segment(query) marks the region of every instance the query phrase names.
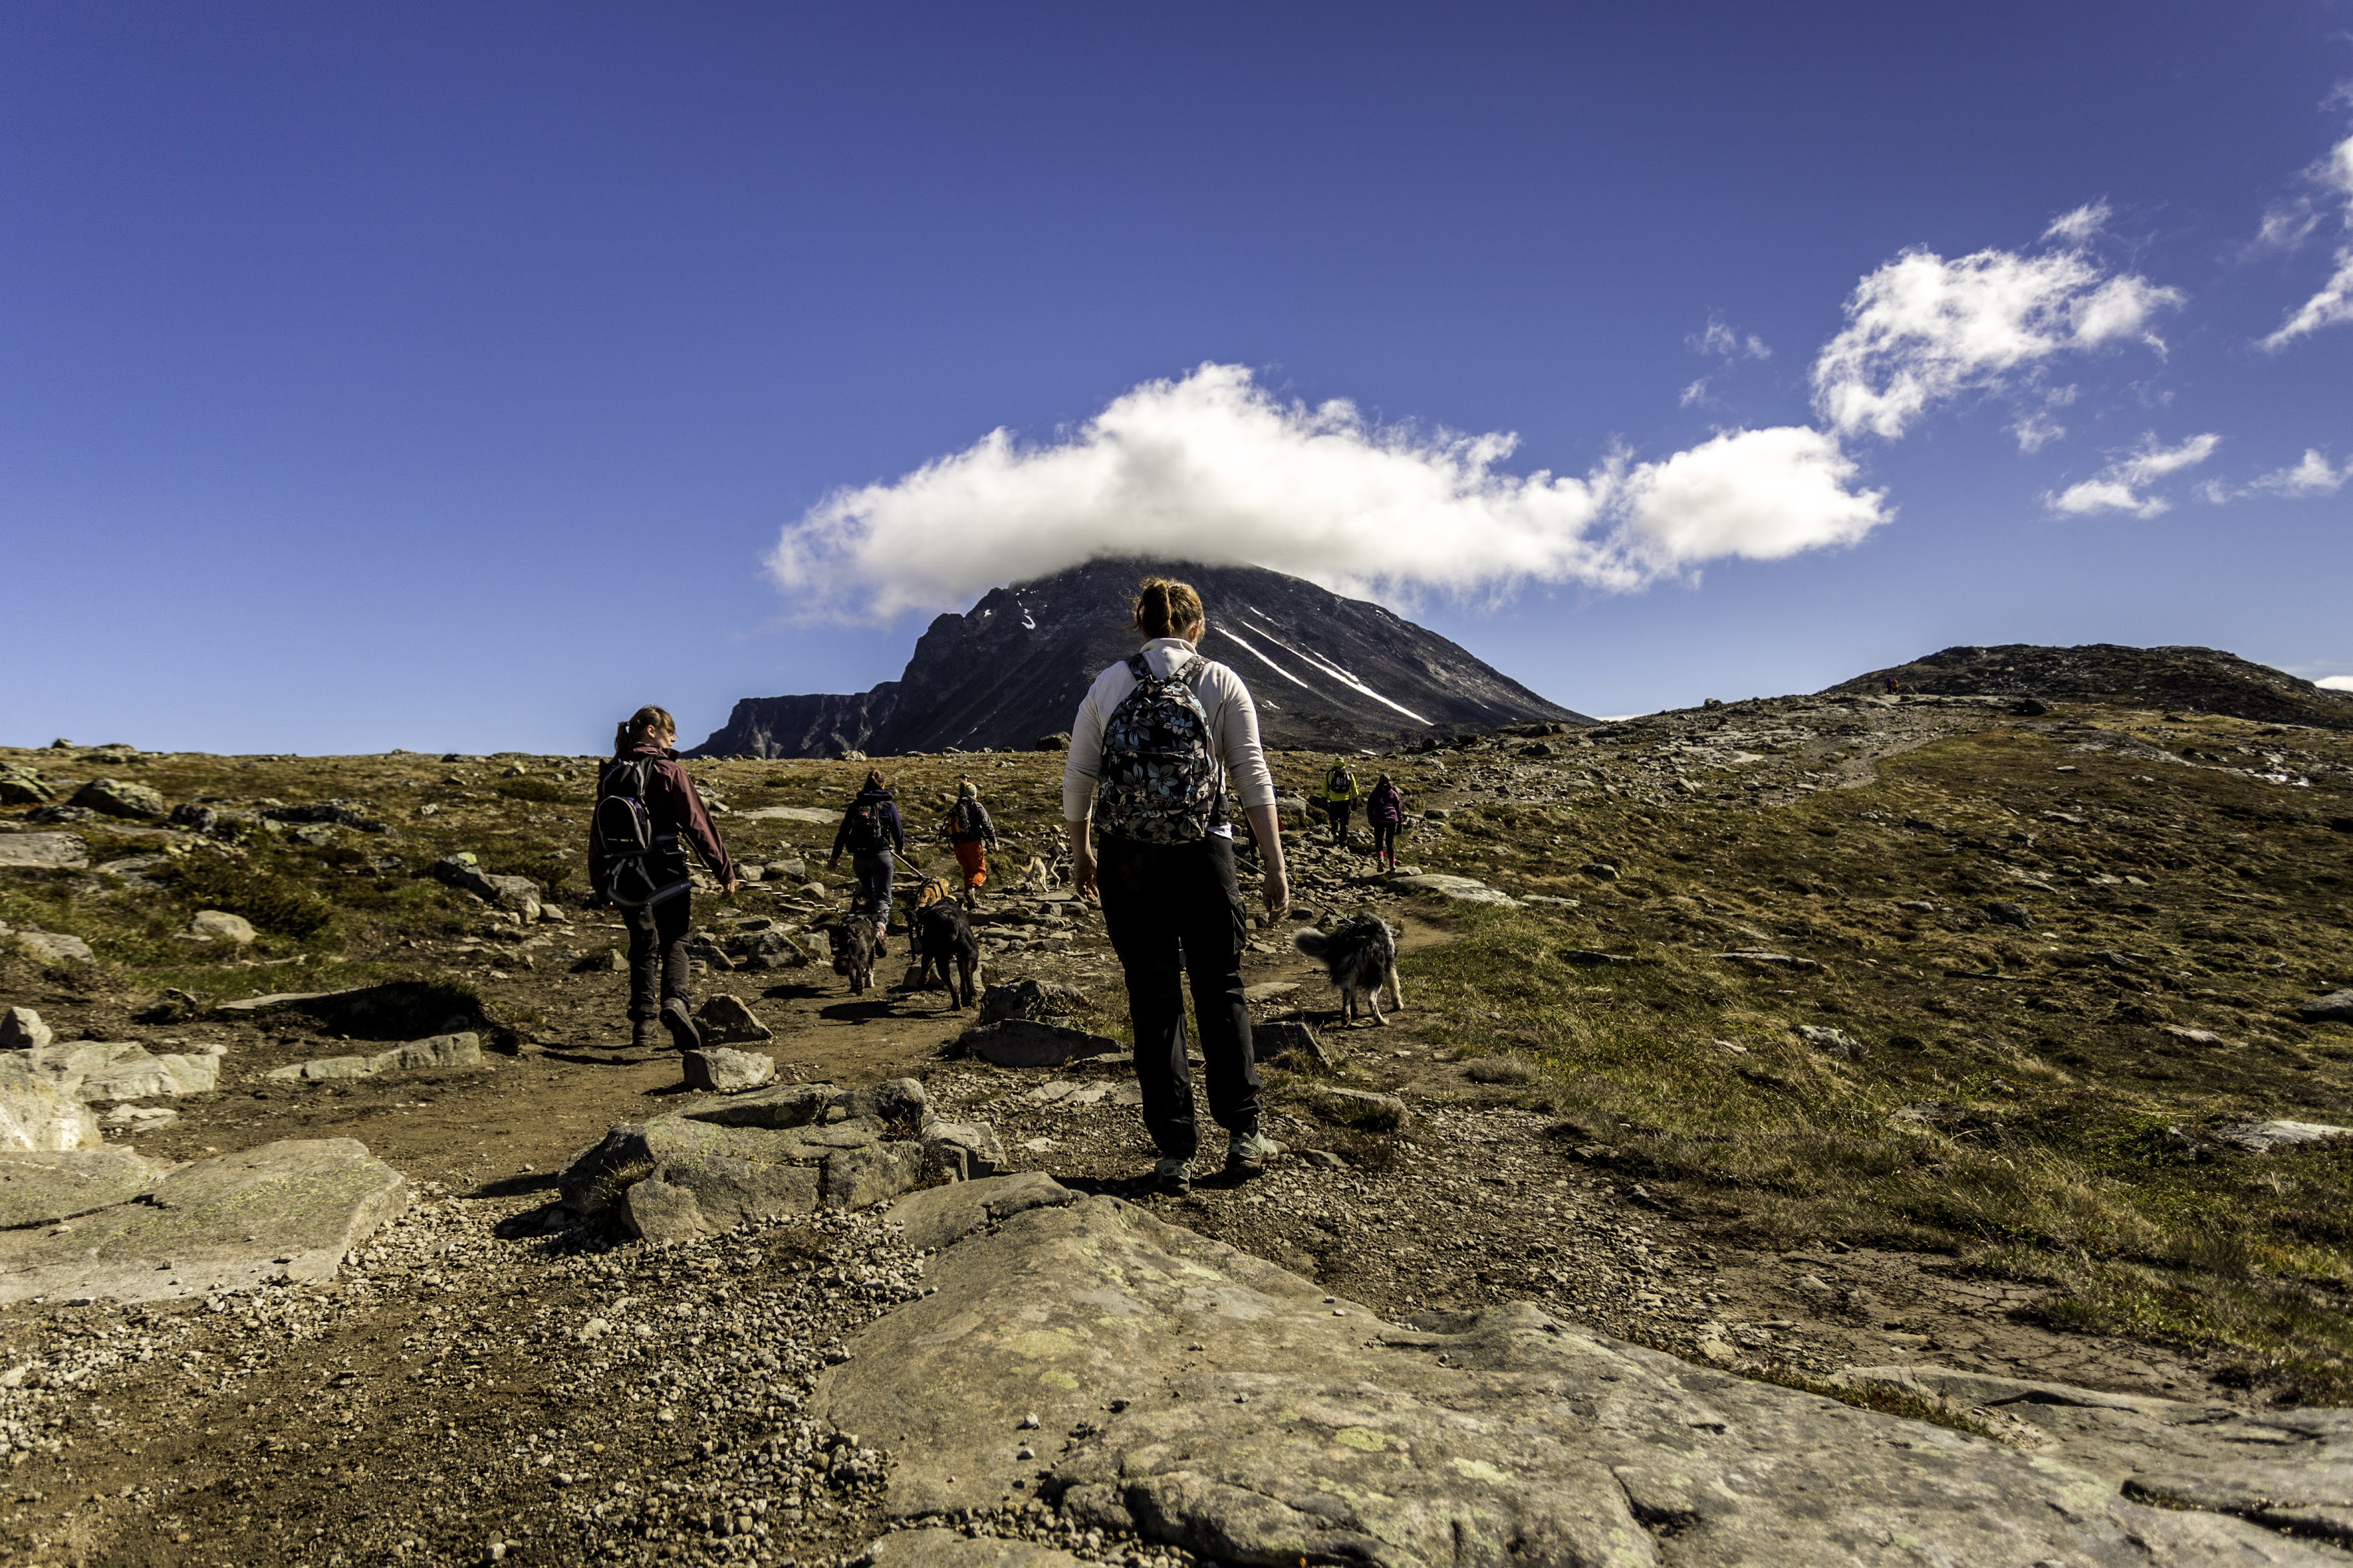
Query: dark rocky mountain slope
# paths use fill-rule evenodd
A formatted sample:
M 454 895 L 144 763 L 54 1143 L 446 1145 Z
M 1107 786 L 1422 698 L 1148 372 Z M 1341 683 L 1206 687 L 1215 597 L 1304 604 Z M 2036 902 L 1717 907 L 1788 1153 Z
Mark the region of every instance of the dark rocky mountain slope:
M 1831 692 L 1882 691 L 1892 676 L 1908 691 L 1934 694 L 2034 697 L 2049 700 L 2119 701 L 2149 708 L 2188 710 L 2264 721 L 2353 730 L 2353 694 L 2325 689 L 2284 672 L 2215 649 L 2184 646 L 2148 647 L 2097 644 L 2065 647 L 2028 645 L 1952 647 L 1891 668 L 1873 671 L 1827 689 Z
M 1591 721 L 1507 679 L 1458 646 L 1371 603 L 1342 597 L 1306 581 L 1261 568 L 1105 559 L 987 594 L 966 615 L 942 614 L 922 636 L 902 677 L 860 694 L 746 698 L 737 702 L 728 722 L 691 754 L 704 756 L 816 757 L 854 749 L 876 754 L 1030 746 L 1041 736 L 1067 730 L 1090 683 L 1103 668 L 1135 649 L 1130 606 L 1138 580 L 1152 572 L 1191 581 L 1204 595 L 1210 623 L 1202 651 L 1239 670 L 1252 689 L 1270 745 L 1356 749 L 1521 721 Z

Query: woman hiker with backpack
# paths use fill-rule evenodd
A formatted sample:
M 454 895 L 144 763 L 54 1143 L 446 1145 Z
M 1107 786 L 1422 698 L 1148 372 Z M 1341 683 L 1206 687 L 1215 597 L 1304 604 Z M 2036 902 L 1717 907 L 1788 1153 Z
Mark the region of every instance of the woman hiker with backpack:
M 986 849 L 997 847 L 997 832 L 973 783 L 961 780 L 958 799 L 946 816 L 944 829 L 963 876 L 965 906 L 971 908 L 987 876 Z
M 691 889 L 685 848 L 691 845 L 732 897 L 739 886 L 735 868 L 689 777 L 675 757 L 675 721 L 662 708 L 647 705 L 617 728 L 614 758 L 601 770 L 588 848 L 588 874 L 595 901 L 619 907 L 628 933 L 632 1047 L 652 1047 L 658 1021 L 681 1050 L 695 1048 L 702 1042 L 689 1006 L 690 965 L 685 948 L 691 920 Z
M 876 925 L 876 954 L 887 954 L 887 936 L 894 877 L 892 855 L 905 853 L 902 826 L 888 780 L 879 769 L 870 769 L 863 786 L 846 810 L 828 861 L 828 869 L 837 868 L 846 847 L 851 855 L 859 901 L 871 909 Z
M 1367 798 L 1367 812 L 1377 867 L 1393 871 L 1397 868 L 1396 842 L 1405 816 L 1403 796 L 1389 773 L 1382 773 Z
M 1260 1131 L 1259 1083 L 1240 973 L 1246 911 L 1236 880 L 1231 807 L 1236 795 L 1264 856 L 1262 900 L 1270 921 L 1287 911 L 1288 893 L 1271 777 L 1263 755 L 1253 701 L 1239 675 L 1197 652 L 1206 617 L 1197 591 L 1183 583 L 1147 577 L 1135 601 L 1135 626 L 1147 639 L 1135 656 L 1104 670 L 1093 683 L 1072 725 L 1062 793 L 1074 887 L 1100 899 L 1107 932 L 1125 973 L 1145 1122 L 1160 1155 L 1153 1178 L 1162 1193 L 1189 1192 L 1198 1140 L 1187 1055 L 1182 973 L 1190 976 L 1211 1116 L 1229 1134 L 1224 1169 L 1233 1178 L 1255 1177 L 1281 1149 Z M 1090 845 L 1090 822 L 1100 838 L 1100 861 Z

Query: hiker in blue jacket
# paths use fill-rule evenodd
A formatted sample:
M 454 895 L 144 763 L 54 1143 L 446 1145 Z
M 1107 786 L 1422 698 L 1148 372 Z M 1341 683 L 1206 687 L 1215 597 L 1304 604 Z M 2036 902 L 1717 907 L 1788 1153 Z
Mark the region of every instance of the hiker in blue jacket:
M 828 869 L 837 869 L 845 848 L 850 853 L 859 901 L 871 911 L 877 926 L 876 953 L 887 953 L 886 939 L 894 879 L 894 854 L 904 854 L 903 828 L 889 782 L 879 769 L 870 769 L 864 785 L 845 812 L 828 861 Z

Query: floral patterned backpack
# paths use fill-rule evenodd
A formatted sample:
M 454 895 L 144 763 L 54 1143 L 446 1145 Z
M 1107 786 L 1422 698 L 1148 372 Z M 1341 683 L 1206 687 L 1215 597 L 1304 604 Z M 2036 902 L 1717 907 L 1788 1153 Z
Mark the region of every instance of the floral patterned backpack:
M 1141 653 L 1126 661 L 1138 684 L 1117 706 L 1105 723 L 1099 775 L 1099 825 L 1104 835 L 1145 842 L 1174 844 L 1202 841 L 1222 816 L 1222 792 L 1218 783 L 1207 714 L 1191 685 L 1208 662 L 1197 654 L 1164 679 L 1155 675 Z

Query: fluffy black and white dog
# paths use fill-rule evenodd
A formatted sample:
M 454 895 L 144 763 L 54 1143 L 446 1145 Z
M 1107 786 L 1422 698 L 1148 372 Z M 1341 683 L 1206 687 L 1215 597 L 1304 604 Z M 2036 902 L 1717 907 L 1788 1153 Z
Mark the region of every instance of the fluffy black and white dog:
M 828 927 L 834 971 L 848 979 L 852 994 L 862 994 L 871 983 L 876 952 L 877 929 L 875 920 L 861 904 Z
M 1387 1025 L 1379 1005 L 1379 990 L 1385 983 L 1390 989 L 1394 1006 L 1402 1010 L 1402 990 L 1396 968 L 1398 933 L 1378 917 L 1367 914 L 1348 918 L 1328 932 L 1307 927 L 1295 932 L 1293 944 L 1303 954 L 1323 963 L 1333 984 L 1342 992 L 1345 1024 L 1354 1023 L 1357 997 L 1365 997 L 1376 1025 Z
M 939 900 L 918 910 L 912 926 L 913 955 L 917 966 L 912 984 L 914 989 L 925 988 L 934 963 L 949 994 L 952 1009 L 958 1010 L 974 1005 L 979 953 L 966 910 L 952 900 Z

